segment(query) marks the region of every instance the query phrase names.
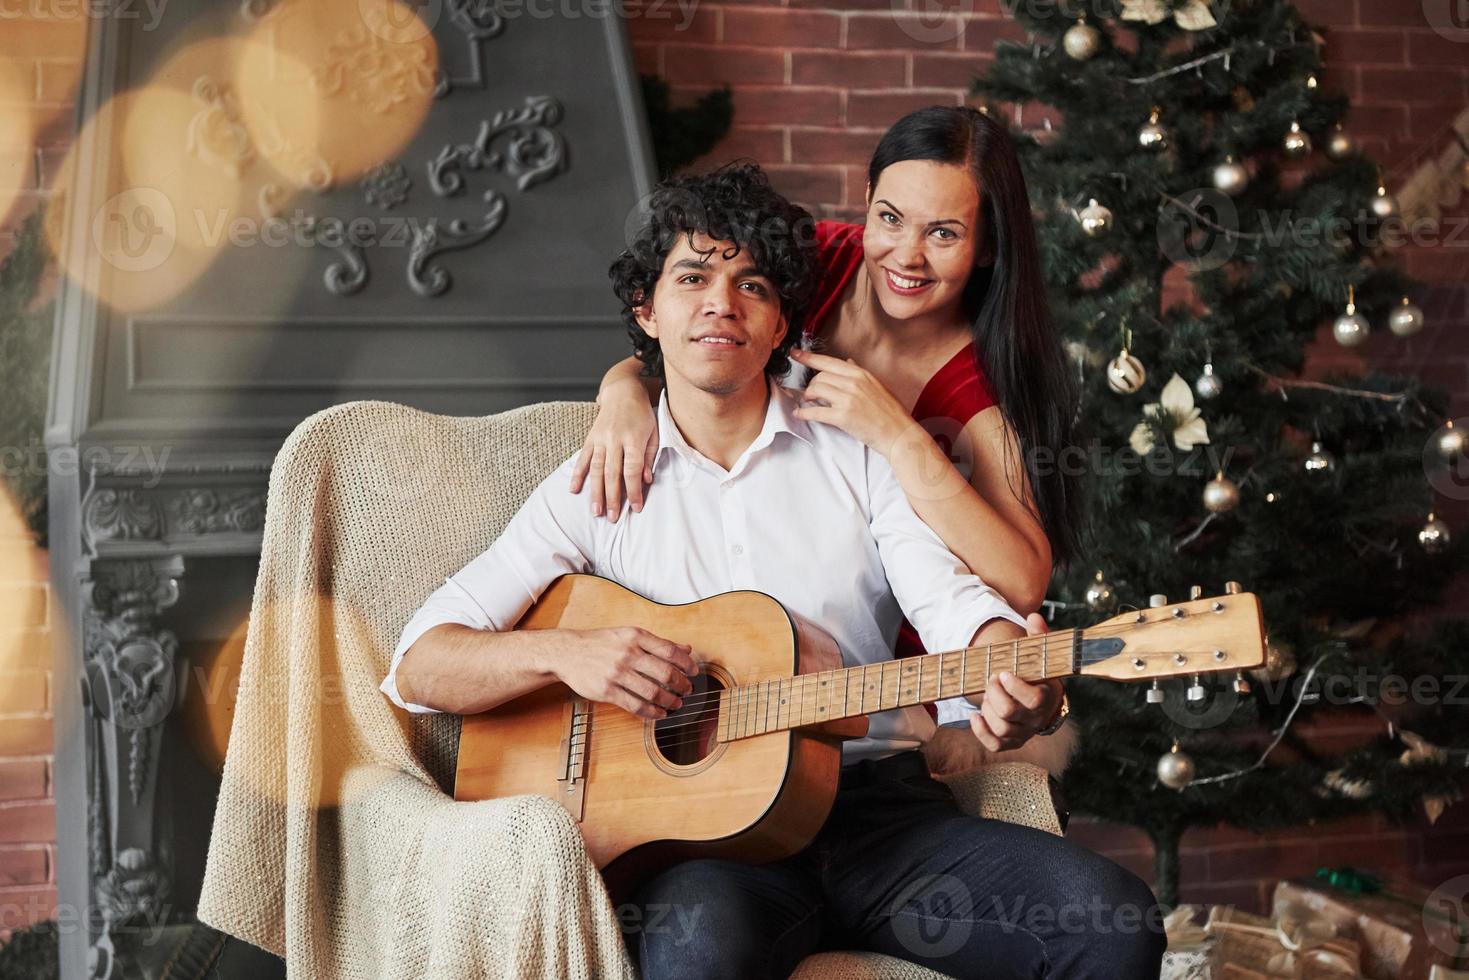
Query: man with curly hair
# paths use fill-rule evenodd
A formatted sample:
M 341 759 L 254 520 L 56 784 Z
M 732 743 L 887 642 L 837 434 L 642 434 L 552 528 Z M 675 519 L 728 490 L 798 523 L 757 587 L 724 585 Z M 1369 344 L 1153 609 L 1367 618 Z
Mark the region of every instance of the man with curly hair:
M 761 590 L 831 632 L 849 665 L 888 661 L 904 613 L 935 651 L 1025 636 L 1027 622 L 958 560 L 914 513 L 884 457 L 838 429 L 798 418 L 796 396 L 773 381 L 784 373 L 812 285 L 813 219 L 774 191 L 757 166 L 745 165 L 666 182 L 653 197 L 644 227 L 610 270 L 637 356 L 664 381 L 653 467 L 665 468 L 640 510 L 605 522 L 564 490 L 575 457 L 545 479 L 493 544 L 435 592 L 404 629 L 382 690 L 406 711 L 483 712 L 552 682 L 652 720 L 678 709 L 698 671 L 689 648 L 639 629 L 512 631 L 518 620 L 555 577 L 593 571 L 661 603 L 684 603 L 739 589 Z M 761 865 L 713 859 L 684 861 L 660 872 L 633 896 L 638 926 L 631 938 L 644 978 L 785 977 L 809 953 L 826 947 L 876 949 L 958 977 L 1156 977 L 1163 938 L 1152 893 L 1138 878 L 1084 848 L 1037 829 L 964 815 L 945 786 L 929 776 L 920 748 L 936 729 L 927 712 L 915 705 L 871 715 L 868 736 L 843 743 L 842 777 L 833 811 L 812 844 L 791 858 Z M 1021 682 L 1010 717 L 1023 732 L 1041 730 L 1055 706 Z M 955 697 L 938 703 L 939 722 L 963 721 L 974 705 Z

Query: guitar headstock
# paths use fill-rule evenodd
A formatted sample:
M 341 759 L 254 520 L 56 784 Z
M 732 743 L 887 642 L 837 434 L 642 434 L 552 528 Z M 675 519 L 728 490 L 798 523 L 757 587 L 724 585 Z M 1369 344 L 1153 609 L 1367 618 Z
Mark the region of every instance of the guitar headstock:
M 1082 631 L 1080 674 L 1120 681 L 1152 680 L 1226 671 L 1243 671 L 1263 666 L 1266 659 L 1265 630 L 1258 596 L 1240 591 L 1238 583 L 1229 582 L 1224 594 L 1203 599 L 1200 587 L 1194 586 L 1189 601 L 1169 603 L 1164 596 L 1154 596 L 1149 608 L 1121 613 Z

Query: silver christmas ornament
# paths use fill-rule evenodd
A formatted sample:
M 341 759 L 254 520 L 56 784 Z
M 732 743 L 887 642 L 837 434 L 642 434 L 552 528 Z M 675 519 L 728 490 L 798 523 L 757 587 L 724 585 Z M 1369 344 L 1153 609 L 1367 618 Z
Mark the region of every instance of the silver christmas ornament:
M 1239 489 L 1235 483 L 1219 473 L 1215 478 L 1207 483 L 1203 492 L 1203 505 L 1210 513 L 1217 514 L 1227 513 L 1235 508 L 1239 501 Z
M 1336 319 L 1333 325 L 1333 335 L 1338 343 L 1347 347 L 1354 347 L 1364 342 L 1370 332 L 1370 326 L 1367 320 L 1356 311 L 1353 287 L 1349 286 L 1349 297 L 1344 313 Z
M 1448 526 L 1431 512 L 1428 516 L 1427 521 L 1418 533 L 1418 541 L 1425 551 L 1430 554 L 1437 554 L 1443 552 L 1447 547 L 1450 541 L 1450 534 Z
M 1396 216 L 1399 212 L 1399 205 L 1394 196 L 1389 193 L 1383 184 L 1379 183 L 1377 190 L 1371 201 L 1371 210 L 1376 217 L 1384 220 Z
M 1455 428 L 1451 419 L 1445 425 L 1436 436 L 1436 448 L 1441 457 L 1450 462 L 1456 461 L 1464 454 L 1466 446 L 1466 437 L 1462 429 Z
M 1105 580 L 1103 572 L 1098 569 L 1094 580 L 1087 588 L 1085 594 L 1085 600 L 1089 609 L 1094 612 L 1101 613 L 1107 612 L 1114 608 L 1117 601 L 1117 597 L 1110 583 Z
M 1112 390 L 1122 394 L 1130 394 L 1140 390 L 1146 379 L 1146 369 L 1140 360 L 1123 348 L 1117 357 L 1107 365 L 1107 381 Z
M 1172 789 L 1181 791 L 1189 786 L 1195 778 L 1196 767 L 1192 758 L 1175 744 L 1171 751 L 1160 757 L 1157 767 L 1157 776 L 1160 782 Z
M 1096 28 L 1087 23 L 1079 17 L 1077 23 L 1068 28 L 1062 39 L 1063 48 L 1068 56 L 1075 60 L 1082 61 L 1088 60 L 1096 54 L 1100 47 L 1101 35 Z
M 1343 128 L 1338 122 L 1329 136 L 1325 150 L 1329 158 L 1336 160 L 1341 160 L 1352 154 L 1356 149 L 1355 141 Z
M 1078 218 L 1084 232 L 1092 237 L 1099 237 L 1105 234 L 1111 229 L 1113 222 L 1113 213 L 1093 197 L 1087 206 L 1080 211 Z
M 1211 399 L 1217 397 L 1223 390 L 1222 382 L 1214 372 L 1213 362 L 1207 362 L 1203 368 L 1203 372 L 1196 380 L 1194 384 L 1195 391 L 1201 399 Z
M 1160 110 L 1156 105 L 1151 111 L 1149 121 L 1139 130 L 1137 139 L 1140 146 L 1146 150 L 1160 151 L 1166 148 L 1168 144 L 1168 134 L 1165 128 L 1159 124 Z
M 1406 296 L 1403 296 L 1401 305 L 1393 309 L 1389 316 L 1389 329 L 1394 335 L 1402 337 L 1409 337 L 1421 331 L 1424 325 L 1424 312 Z
M 1306 457 L 1303 465 L 1306 472 L 1316 474 L 1330 472 L 1334 467 L 1334 459 L 1331 453 L 1325 450 L 1319 441 L 1314 441 L 1312 445 L 1311 453 Z
M 1235 161 L 1231 156 L 1214 168 L 1212 178 L 1214 187 L 1229 196 L 1234 197 L 1243 192 L 1248 184 L 1249 178 L 1248 171 L 1244 165 Z
M 1310 152 L 1312 145 L 1309 135 L 1302 131 L 1298 121 L 1293 121 L 1289 131 L 1283 139 L 1283 147 L 1286 154 L 1293 158 L 1302 158 Z

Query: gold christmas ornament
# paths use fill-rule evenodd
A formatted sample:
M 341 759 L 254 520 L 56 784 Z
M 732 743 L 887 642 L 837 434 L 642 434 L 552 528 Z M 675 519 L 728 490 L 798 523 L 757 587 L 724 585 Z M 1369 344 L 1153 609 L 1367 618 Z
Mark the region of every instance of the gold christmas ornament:
M 1309 135 L 1302 130 L 1298 121 L 1293 121 L 1288 132 L 1283 139 L 1283 147 L 1286 154 L 1292 158 L 1300 158 L 1305 156 L 1311 151 L 1312 145 Z
M 1424 315 L 1422 309 L 1410 301 L 1409 297 L 1403 296 L 1400 306 L 1396 307 L 1389 315 L 1389 329 L 1395 335 L 1401 337 L 1408 337 L 1416 334 L 1421 331 L 1424 325 Z
M 1195 380 L 1194 387 L 1200 398 L 1206 400 L 1213 399 L 1222 393 L 1223 387 L 1222 382 L 1214 372 L 1214 367 L 1211 362 L 1206 362 L 1203 368 L 1203 373 Z
M 1113 213 L 1092 197 L 1086 207 L 1082 209 L 1078 216 L 1078 220 L 1084 232 L 1094 238 L 1104 235 L 1111 229 L 1113 222 Z
M 1086 589 L 1085 600 L 1089 609 L 1094 612 L 1101 613 L 1108 612 L 1116 606 L 1117 596 L 1111 584 L 1105 579 L 1103 571 L 1097 570 L 1094 581 Z
M 1388 192 L 1384 184 L 1380 181 L 1376 192 L 1371 201 L 1371 210 L 1376 217 L 1384 220 L 1396 216 L 1399 212 L 1399 206 L 1395 197 Z
M 1142 148 L 1152 151 L 1161 151 L 1168 146 L 1168 133 L 1159 123 L 1160 113 L 1160 107 L 1154 106 L 1150 112 L 1149 121 L 1138 132 L 1138 143 Z
M 1232 156 L 1228 156 L 1225 161 L 1214 168 L 1212 176 L 1212 181 L 1215 188 L 1229 196 L 1233 197 L 1243 192 L 1248 184 L 1249 178 L 1248 171 L 1244 165 L 1234 160 Z
M 1328 157 L 1334 160 L 1341 160 L 1351 155 L 1356 149 L 1355 141 L 1344 129 L 1341 123 L 1337 123 L 1328 138 L 1325 150 Z
M 1082 18 L 1078 18 L 1077 22 L 1067 29 L 1062 38 L 1063 49 L 1070 58 L 1079 61 L 1089 60 L 1099 51 L 1101 39 L 1100 32 Z
M 1424 525 L 1418 533 L 1418 541 L 1425 551 L 1430 554 L 1438 554 L 1443 552 L 1448 546 L 1450 542 L 1450 532 L 1447 525 L 1430 512 Z
M 1448 420 L 1435 437 L 1437 451 L 1447 462 L 1452 462 L 1458 459 L 1464 454 L 1466 446 L 1466 437 L 1463 430 L 1455 428 L 1452 420 Z
M 1191 756 L 1181 750 L 1175 741 L 1171 750 L 1160 757 L 1157 766 L 1157 777 L 1162 784 L 1172 789 L 1180 791 L 1187 788 L 1194 781 L 1196 768 Z
M 1325 450 L 1319 441 L 1314 441 L 1311 451 L 1304 461 L 1304 468 L 1307 473 L 1316 474 L 1326 473 L 1334 469 L 1334 458 L 1329 452 Z
M 1370 325 L 1366 319 L 1357 312 L 1354 300 L 1354 287 L 1349 284 L 1349 296 L 1344 313 L 1336 319 L 1333 325 L 1333 336 L 1340 345 L 1347 347 L 1355 347 L 1364 342 L 1370 332 Z
M 1107 366 L 1107 381 L 1112 390 L 1122 394 L 1132 394 L 1139 390 L 1146 381 L 1146 369 L 1140 360 L 1134 356 L 1124 347 L 1118 355 Z
M 1233 510 L 1239 503 L 1239 488 L 1235 483 L 1224 476 L 1221 471 L 1204 486 L 1203 497 L 1204 508 L 1213 514 L 1222 514 Z

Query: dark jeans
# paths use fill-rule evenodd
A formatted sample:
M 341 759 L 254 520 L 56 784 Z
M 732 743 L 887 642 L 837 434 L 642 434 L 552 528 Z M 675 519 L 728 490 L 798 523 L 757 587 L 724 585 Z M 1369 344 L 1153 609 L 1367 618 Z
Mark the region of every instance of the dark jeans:
M 706 858 L 674 865 L 643 885 L 622 918 L 644 979 L 787 977 L 806 955 L 824 949 L 865 949 L 892 955 L 958 978 L 1012 978 L 1150 980 L 1158 977 L 1165 941 L 1159 909 L 1148 886 L 1129 871 L 1083 847 L 1041 830 L 962 814 L 947 786 L 930 777 L 919 751 L 844 767 L 835 807 L 816 839 L 798 855 L 765 865 Z

